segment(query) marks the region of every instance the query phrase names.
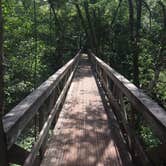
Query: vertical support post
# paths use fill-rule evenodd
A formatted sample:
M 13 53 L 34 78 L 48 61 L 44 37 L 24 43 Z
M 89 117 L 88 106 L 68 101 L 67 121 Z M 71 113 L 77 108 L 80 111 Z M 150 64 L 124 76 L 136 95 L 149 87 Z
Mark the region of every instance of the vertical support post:
M 60 89 L 58 93 L 57 91 L 58 91 L 57 87 L 56 90 L 55 88 L 50 97 L 51 98 L 52 98 L 50 101 L 49 106 L 49 110 L 54 107 L 55 104 L 57 99 L 58 99 L 59 93 L 60 95 Z M 52 129 L 53 129 L 56 123 L 57 119 L 57 115 L 55 115 L 55 117 L 52 123 L 51 128 Z M 59 111 L 58 109 L 57 113 L 58 115 L 58 111 Z
M 131 122 L 130 122 L 133 129 L 137 128 L 136 127 L 137 121 L 137 117 L 136 119 L 137 116 L 135 108 L 131 105 L 131 116 L 130 114 L 131 118 Z
M 124 100 L 122 92 L 121 91 L 119 95 L 121 110 L 122 108 L 122 113 L 126 121 L 128 121 L 127 113 L 125 107 Z
M 41 131 L 43 127 L 45 120 L 45 114 L 46 116 L 45 112 L 47 108 L 45 103 L 44 103 L 39 110 L 39 131 Z M 45 149 L 45 145 L 46 141 L 44 141 L 39 151 L 41 161 L 44 155 Z
M 105 86 L 105 87 L 108 91 L 109 87 L 108 78 L 106 73 L 104 71 L 103 74 L 103 79 Z
M 82 39 L 81 34 L 80 32 L 79 39 L 79 49 L 83 48 L 82 47 Z
M 114 84 L 112 93 L 115 99 L 117 99 L 117 86 Z
M 48 111 L 50 112 L 54 106 L 55 102 L 55 96 L 56 98 L 55 90 L 53 90 L 53 91 L 49 98 L 49 102 Z
M 134 132 L 137 126 L 137 113 L 134 107 L 130 104 L 131 105 L 130 120 L 129 125 L 130 123 L 130 127 L 132 127 L 132 129 Z M 131 143 L 132 152 L 134 156 L 137 155 L 139 154 L 135 154 L 135 147 L 133 146 L 137 143 L 135 141 L 137 140 L 133 139 L 132 138 Z
M 2 120 L 0 116 L 0 165 L 4 166 L 8 166 L 7 153 L 7 148 L 5 134 L 3 128 Z
M 97 65 L 97 62 L 95 60 L 94 65 L 96 74 L 97 72 L 97 67 L 98 69 Z M 93 58 L 91 61 L 93 62 Z

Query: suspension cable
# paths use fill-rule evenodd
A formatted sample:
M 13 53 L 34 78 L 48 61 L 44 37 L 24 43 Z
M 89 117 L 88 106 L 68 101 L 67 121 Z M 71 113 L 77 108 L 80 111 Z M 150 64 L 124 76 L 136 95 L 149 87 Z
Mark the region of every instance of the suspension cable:
M 33 26 L 34 30 L 33 29 L 34 33 L 34 44 L 35 42 L 34 51 L 35 62 L 34 65 L 35 65 L 34 68 L 34 88 L 36 88 L 36 85 L 37 81 L 36 83 L 37 69 L 37 50 L 38 46 L 37 41 L 38 40 L 37 37 L 37 13 L 36 4 L 36 0 L 33 0 L 33 3 L 34 7 L 33 5 L 34 9 L 34 28 Z
M 34 34 L 34 45 L 35 43 L 34 48 L 34 61 L 35 59 L 34 66 L 34 77 L 33 75 L 34 79 L 33 77 L 34 89 L 35 89 L 37 85 L 37 80 L 36 82 L 37 78 L 36 79 L 37 75 L 37 50 L 38 46 L 37 41 L 38 40 L 37 37 L 37 13 L 36 4 L 36 0 L 33 0 L 34 16 L 34 28 L 33 26 L 34 30 L 33 28 Z M 36 141 L 37 138 L 37 114 L 35 115 L 34 124 L 34 135 Z
M 49 12 L 50 16 L 49 14 L 50 19 L 49 17 L 50 23 L 49 21 L 50 26 L 49 24 L 49 29 L 50 33 L 49 31 L 50 35 L 50 41 L 49 39 L 50 44 L 49 42 L 50 48 L 50 54 L 51 56 L 51 51 L 52 37 L 52 32 L 51 34 L 52 30 L 52 17 L 51 13 L 52 15 L 51 7 L 51 3 L 49 6 L 49 10 L 50 14 Z

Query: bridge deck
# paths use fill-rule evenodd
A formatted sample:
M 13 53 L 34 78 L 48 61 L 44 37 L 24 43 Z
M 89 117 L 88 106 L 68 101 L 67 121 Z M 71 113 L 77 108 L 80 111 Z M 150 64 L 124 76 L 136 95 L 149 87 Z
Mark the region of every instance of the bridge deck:
M 96 83 L 95 78 L 92 72 L 90 64 L 88 63 L 87 56 L 83 55 L 82 58 L 68 93 L 57 123 L 45 154 L 43 161 L 41 165 L 44 166 L 110 166 L 119 166 L 124 165 L 122 159 L 120 152 L 116 145 L 112 135 L 108 118 L 104 108 L 102 100 Z

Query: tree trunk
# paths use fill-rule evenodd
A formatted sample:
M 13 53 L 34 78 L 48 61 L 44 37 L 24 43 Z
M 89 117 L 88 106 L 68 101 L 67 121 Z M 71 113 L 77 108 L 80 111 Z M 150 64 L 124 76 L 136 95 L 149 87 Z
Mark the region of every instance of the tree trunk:
M 155 88 L 159 79 L 160 73 L 165 66 L 165 59 L 164 59 L 166 48 L 166 43 L 165 45 L 166 37 L 166 8 L 164 4 L 160 1 L 158 2 L 161 7 L 161 8 L 163 12 L 163 28 L 160 35 L 161 36 L 160 39 L 160 48 L 159 53 L 156 59 L 156 63 L 154 71 L 154 76 L 152 80 L 150 81 L 148 89 L 149 89 L 149 93 L 152 93 L 154 88 Z
M 4 58 L 3 51 L 3 25 L 2 10 L 0 5 L 0 113 L 2 117 L 4 114 L 4 82 L 3 78 L 4 74 L 4 67 L 3 62 Z M 0 0 L 0 4 L 1 6 L 1 2 Z
M 150 8 L 146 1 L 144 0 L 143 3 L 145 7 L 149 12 L 149 23 L 150 31 L 151 31 L 152 17 L 152 13 Z
M 134 43 L 135 49 L 134 49 L 135 51 L 133 53 L 133 78 L 135 85 L 139 87 L 140 82 L 139 81 L 139 58 L 140 48 L 139 44 L 140 42 L 140 38 L 141 22 L 142 6 L 142 0 L 136 0 L 137 15 L 136 30 L 135 45 Z
M 130 41 L 133 46 L 134 38 L 134 11 L 133 4 L 133 0 L 128 0 L 129 8 L 129 21 L 130 35 Z
M 55 30 L 58 25 L 58 29 L 59 39 L 57 43 L 57 54 L 58 56 L 56 65 L 55 70 L 59 69 L 62 65 L 63 63 L 63 52 L 62 48 L 63 49 L 62 47 L 64 47 L 64 42 L 63 44 L 64 40 L 64 34 L 63 36 L 64 32 L 63 29 L 62 24 L 59 19 L 57 15 L 56 11 L 52 3 L 52 1 L 49 1 L 51 10 L 52 10 L 55 22 Z
M 121 8 L 122 0 L 119 0 L 119 3 L 113 16 L 113 18 L 111 22 L 111 30 L 112 28 L 114 23 L 117 17 L 120 6 Z
M 140 50 L 139 46 L 140 38 L 141 20 L 142 6 L 142 0 L 137 0 L 136 3 L 137 18 L 136 27 L 136 35 L 134 35 L 134 7 L 133 0 L 128 0 L 129 6 L 129 18 L 130 34 L 130 38 L 131 52 L 133 64 L 133 80 L 135 85 L 139 87 L 139 54 Z
M 5 166 L 9 165 L 7 163 L 7 157 L 6 153 L 7 155 L 6 143 L 5 136 L 3 128 L 2 119 L 2 117 L 4 113 L 4 78 L 3 80 L 4 73 L 3 56 L 4 56 L 3 53 L 3 26 L 2 9 L 2 1 L 0 0 L 0 165 Z
M 90 42 L 91 47 L 93 47 L 93 44 L 92 39 L 91 39 L 86 26 L 85 21 L 80 8 L 78 3 L 74 3 L 75 6 L 77 10 L 78 15 L 81 21 L 82 26 L 86 36 L 86 39 L 90 41 L 86 41 L 85 45 L 87 45 L 87 42 L 91 41 Z
M 98 47 L 97 40 L 97 39 L 94 28 L 92 24 L 92 23 L 89 11 L 89 6 L 87 1 L 84 1 L 84 7 L 86 15 L 86 16 L 88 23 L 90 31 L 90 35 L 92 39 L 93 43 L 93 47 L 92 45 L 93 48 L 92 49 L 96 52 L 94 53 L 98 53 L 98 49 L 97 45 Z

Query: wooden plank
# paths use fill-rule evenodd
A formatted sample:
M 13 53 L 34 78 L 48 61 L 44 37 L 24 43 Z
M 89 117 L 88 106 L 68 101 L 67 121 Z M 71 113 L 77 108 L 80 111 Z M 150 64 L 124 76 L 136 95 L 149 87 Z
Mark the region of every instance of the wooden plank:
M 107 96 L 117 118 L 120 123 L 121 129 L 122 131 L 125 130 L 125 133 L 122 134 L 127 134 L 127 139 L 126 141 L 129 147 L 131 154 L 133 158 L 133 160 L 136 160 L 136 162 L 143 166 L 151 165 L 150 161 L 147 156 L 143 149 L 143 148 L 140 142 L 135 133 L 135 132 L 126 119 L 122 112 L 124 112 L 123 111 L 119 104 L 115 98 L 112 93 L 107 87 L 106 83 L 103 81 L 102 80 L 101 84 L 106 93 Z M 99 81 L 102 79 L 102 76 L 100 76 Z
M 33 117 L 34 117 L 36 113 L 40 107 L 52 92 L 62 79 L 68 71 L 76 62 L 79 58 L 80 52 L 80 50 L 77 55 L 65 65 L 61 68 L 53 75 L 33 92 L 29 95 L 15 107 L 7 114 L 3 117 L 3 120 L 4 130 L 6 134 L 8 149 L 11 147 L 14 142 L 15 142 L 22 131 Z
M 136 86 L 129 81 L 123 76 L 117 72 L 92 53 L 91 54 L 93 60 L 91 61 L 96 61 L 96 62 L 100 68 L 102 68 L 109 77 L 119 89 L 129 100 L 136 110 L 142 113 L 144 117 L 151 126 L 156 135 L 160 138 L 161 141 L 166 142 L 166 111 L 155 102 L 142 92 L 142 90 L 137 88 Z
M 69 90 L 64 104 L 62 109 L 56 126 L 54 130 L 53 135 L 48 145 L 48 149 L 46 151 L 45 156 L 40 166 L 63 166 L 67 165 L 74 166 L 96 166 L 103 165 L 107 166 L 114 165 L 118 166 L 125 165 L 121 159 L 119 148 L 117 147 L 113 137 L 113 133 L 110 128 L 109 123 L 112 127 L 111 121 L 109 121 L 102 102 L 96 83 L 95 79 L 92 73 L 90 65 L 87 59 L 83 56 L 77 72 L 73 80 Z M 127 154 L 127 147 L 126 149 L 125 149 Z M 126 164 L 128 166 L 131 164 Z
M 44 140 L 48 133 L 48 132 L 53 120 L 54 120 L 55 115 L 62 101 L 65 96 L 65 94 L 66 94 L 72 80 L 74 73 L 74 71 L 73 71 L 70 76 L 68 80 L 65 85 L 65 86 L 62 91 L 54 107 L 49 115 L 49 116 L 42 129 L 39 135 L 39 137 L 37 141 L 34 145 L 31 152 L 26 160 L 24 164 L 24 166 L 30 166 L 32 165 L 39 150 Z
M 117 122 L 121 121 L 119 115 L 117 119 L 115 112 L 118 112 L 118 110 L 113 110 L 112 107 L 110 109 L 110 104 L 112 100 L 105 90 L 106 87 L 106 89 L 109 87 L 104 86 L 104 84 L 107 85 L 106 82 L 102 83 L 100 79 L 96 76 L 97 83 L 100 90 L 101 97 L 102 97 L 105 108 L 109 118 L 109 121 L 110 127 L 114 134 L 114 139 L 116 143 L 117 147 L 118 146 L 120 150 L 121 148 L 121 152 L 120 154 L 124 164 L 125 165 L 127 166 L 132 165 L 133 162 L 131 158 L 132 158 L 132 156 L 129 152 L 129 148 L 127 151 L 126 149 L 128 148 L 126 143 L 124 143 L 125 141 L 124 134 L 124 130 L 122 130 L 122 126 Z M 122 120 L 122 117 L 121 118 Z

